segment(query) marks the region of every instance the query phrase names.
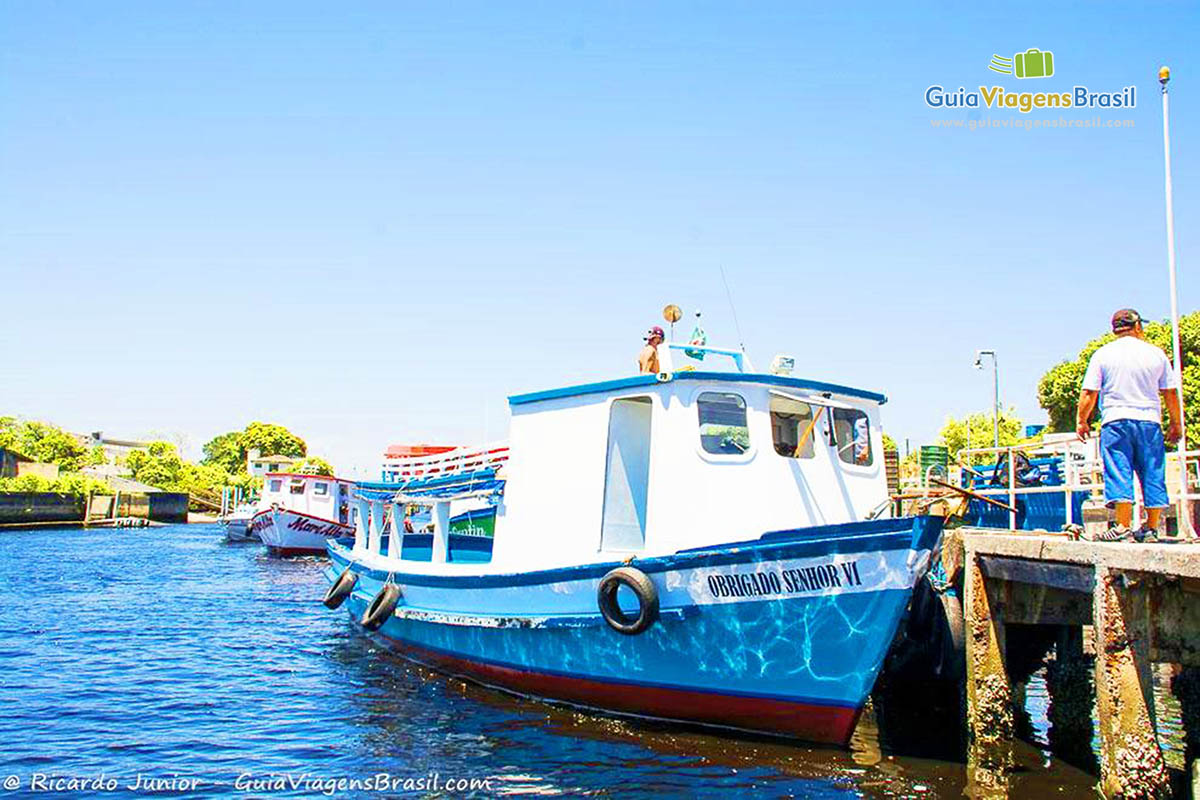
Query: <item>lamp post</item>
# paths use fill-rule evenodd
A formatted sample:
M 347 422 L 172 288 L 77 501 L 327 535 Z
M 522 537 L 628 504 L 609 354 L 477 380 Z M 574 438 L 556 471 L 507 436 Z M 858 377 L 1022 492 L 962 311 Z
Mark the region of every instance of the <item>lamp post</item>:
M 1168 85 L 1171 70 L 1164 65 L 1159 71 L 1158 76 L 1162 89 L 1163 128 L 1165 175 L 1165 203 L 1172 332 L 1175 380 L 1179 405 L 1175 412 L 1182 428 L 1183 424 L 1183 386 L 1181 378 L 1181 353 L 1176 274 L 1176 255 L 1174 235 L 1169 126 L 1169 100 Z M 1185 457 L 1185 436 L 1181 436 L 1177 444 L 1180 493 L 1178 504 L 1178 535 L 1185 537 L 1190 536 L 1189 502 L 1187 498 L 1188 488 Z
M 994 447 L 999 448 L 999 418 L 1000 408 L 999 399 L 998 362 L 994 350 L 977 350 L 974 366 L 977 369 L 983 369 L 982 358 L 989 355 L 993 363 L 994 373 Z

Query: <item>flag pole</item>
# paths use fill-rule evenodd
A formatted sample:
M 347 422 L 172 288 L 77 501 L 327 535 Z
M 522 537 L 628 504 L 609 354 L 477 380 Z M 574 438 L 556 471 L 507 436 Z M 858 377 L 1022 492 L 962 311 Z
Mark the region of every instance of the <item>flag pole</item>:
M 1172 327 L 1172 339 L 1175 379 L 1177 390 L 1178 405 L 1175 410 L 1180 426 L 1184 432 L 1182 369 L 1176 271 L 1176 254 L 1174 232 L 1169 129 L 1169 98 L 1168 85 L 1171 70 L 1166 66 L 1162 66 L 1158 75 L 1162 90 L 1164 156 L 1165 170 L 1165 206 Z M 1187 472 L 1185 456 L 1186 448 L 1185 442 L 1186 436 L 1182 434 L 1177 444 L 1177 454 L 1180 492 L 1177 511 L 1177 532 L 1180 537 L 1189 537 L 1193 535 L 1189 511 Z

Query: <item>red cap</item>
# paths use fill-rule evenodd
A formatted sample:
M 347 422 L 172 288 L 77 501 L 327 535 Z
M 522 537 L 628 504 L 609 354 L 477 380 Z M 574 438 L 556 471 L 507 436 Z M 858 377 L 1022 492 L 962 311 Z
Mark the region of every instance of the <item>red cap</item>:
M 651 338 L 655 336 L 665 340 L 665 336 L 664 332 L 662 328 L 658 326 L 653 326 L 648 330 L 647 339 Z
M 1111 319 L 1111 325 L 1114 333 L 1122 332 L 1133 329 L 1138 323 L 1143 321 L 1136 310 L 1129 308 L 1123 308 L 1115 312 Z

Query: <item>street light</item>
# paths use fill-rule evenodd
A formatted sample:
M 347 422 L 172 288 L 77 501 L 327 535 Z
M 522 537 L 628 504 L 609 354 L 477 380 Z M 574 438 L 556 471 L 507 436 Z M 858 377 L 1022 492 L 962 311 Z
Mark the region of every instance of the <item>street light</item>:
M 998 362 L 994 350 L 977 350 L 974 365 L 975 369 L 982 369 L 983 365 L 982 360 L 984 356 L 990 356 L 993 362 L 994 374 L 994 447 L 999 449 L 999 418 L 1000 410 L 999 397 Z
M 1175 410 L 1180 426 L 1184 427 L 1183 408 L 1183 395 L 1181 351 L 1177 291 L 1170 151 L 1169 124 L 1169 104 L 1168 83 L 1170 79 L 1170 69 L 1164 65 L 1159 71 L 1159 81 L 1162 87 L 1163 131 L 1165 174 L 1165 201 L 1170 297 L 1171 302 L 1173 365 L 1179 405 Z M 1177 445 L 1177 455 L 1180 485 L 1177 528 L 1179 537 L 1187 537 L 1191 528 L 1189 513 L 1188 486 L 1185 453 L 1185 436 L 1181 435 Z

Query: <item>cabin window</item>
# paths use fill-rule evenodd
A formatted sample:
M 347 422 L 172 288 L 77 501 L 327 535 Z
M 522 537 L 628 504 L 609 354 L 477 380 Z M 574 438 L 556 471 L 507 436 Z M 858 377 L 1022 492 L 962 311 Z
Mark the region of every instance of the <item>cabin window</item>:
M 299 495 L 304 493 L 305 489 L 305 481 L 293 481 L 290 485 L 290 493 L 294 495 Z
M 862 411 L 851 409 L 833 409 L 834 436 L 839 458 L 846 463 L 861 466 L 869 466 L 874 462 L 870 439 L 870 430 L 867 415 Z
M 814 440 L 818 435 L 815 429 L 813 408 L 807 403 L 791 398 L 771 393 L 770 398 L 770 416 L 774 448 L 778 455 L 786 457 L 809 459 L 814 457 L 815 451 Z
M 281 491 L 282 481 L 278 479 L 274 479 L 269 482 L 269 491 L 273 493 L 277 493 Z
M 322 482 L 315 482 L 313 489 L 313 494 L 316 496 L 324 496 L 328 494 L 329 484 Z
M 701 445 L 704 451 L 711 454 L 730 455 L 742 455 L 750 448 L 750 441 L 745 400 L 739 395 L 731 393 L 703 392 L 697 399 Z

